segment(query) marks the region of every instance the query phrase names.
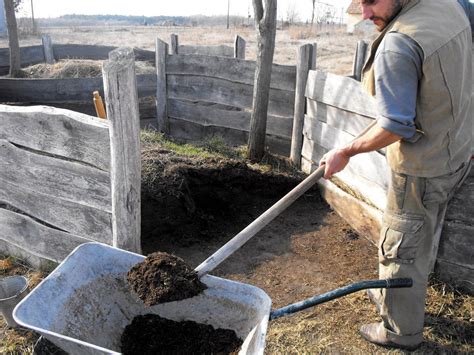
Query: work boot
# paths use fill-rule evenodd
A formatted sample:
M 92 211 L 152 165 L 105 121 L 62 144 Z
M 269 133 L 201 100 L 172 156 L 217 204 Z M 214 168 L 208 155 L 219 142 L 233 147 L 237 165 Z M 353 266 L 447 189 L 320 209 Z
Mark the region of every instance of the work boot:
M 401 336 L 395 334 L 391 337 L 389 332 L 384 326 L 383 322 L 378 323 L 374 323 L 368 324 L 362 326 L 359 331 L 362 337 L 366 340 L 377 345 L 386 347 L 397 348 L 411 351 L 417 349 L 421 343 L 415 344 L 402 344 L 395 342 L 389 338 L 401 338 Z

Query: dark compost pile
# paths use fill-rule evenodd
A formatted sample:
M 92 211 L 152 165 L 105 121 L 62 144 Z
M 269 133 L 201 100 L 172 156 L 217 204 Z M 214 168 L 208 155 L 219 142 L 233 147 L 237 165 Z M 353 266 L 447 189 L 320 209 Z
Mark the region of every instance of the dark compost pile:
M 175 322 L 152 314 L 142 315 L 134 318 L 131 324 L 126 327 L 121 339 L 122 343 L 122 352 L 127 355 L 136 354 L 230 354 L 237 353 L 243 341 L 237 337 L 234 331 L 226 329 L 215 329 L 209 325 L 199 324 L 192 321 Z
M 130 287 L 136 293 L 146 306 L 151 306 L 160 303 L 180 300 L 193 297 L 203 291 L 206 287 L 199 279 L 197 273 L 192 269 L 180 258 L 170 254 L 161 252 L 156 252 L 151 254 L 142 262 L 137 264 L 131 268 L 127 275 L 127 279 Z

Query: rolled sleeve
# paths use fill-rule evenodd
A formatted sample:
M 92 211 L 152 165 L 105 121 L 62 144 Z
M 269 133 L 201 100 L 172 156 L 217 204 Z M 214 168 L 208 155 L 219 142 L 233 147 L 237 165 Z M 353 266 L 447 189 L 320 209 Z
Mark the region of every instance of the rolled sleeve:
M 408 140 L 414 136 L 416 132 L 416 104 L 419 80 L 421 76 L 422 52 L 418 45 L 412 40 L 406 36 L 398 33 L 388 33 L 378 51 L 375 60 L 375 74 L 376 96 L 378 111 L 377 121 L 381 127 L 391 132 Z

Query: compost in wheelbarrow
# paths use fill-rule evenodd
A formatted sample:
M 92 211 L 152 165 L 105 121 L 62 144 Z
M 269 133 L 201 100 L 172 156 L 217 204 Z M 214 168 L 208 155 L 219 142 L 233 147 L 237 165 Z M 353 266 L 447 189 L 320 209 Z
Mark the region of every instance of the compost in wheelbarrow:
M 129 291 L 125 278 L 128 271 L 133 265 L 145 259 L 143 256 L 98 243 L 87 243 L 78 247 L 14 309 L 14 318 L 18 324 L 36 331 L 62 349 L 72 354 L 120 354 L 120 338 L 126 326 L 137 316 L 151 313 L 175 321 L 192 321 L 211 325 L 215 328 L 232 329 L 243 342 L 239 354 L 263 354 L 268 321 L 337 297 L 366 288 L 385 287 L 408 287 L 411 280 L 379 280 L 363 282 L 347 286 L 320 296 L 271 312 L 271 298 L 262 290 L 253 286 L 204 274 L 201 279 L 208 288 L 197 296 L 179 301 L 160 304 L 147 308 L 137 296 Z

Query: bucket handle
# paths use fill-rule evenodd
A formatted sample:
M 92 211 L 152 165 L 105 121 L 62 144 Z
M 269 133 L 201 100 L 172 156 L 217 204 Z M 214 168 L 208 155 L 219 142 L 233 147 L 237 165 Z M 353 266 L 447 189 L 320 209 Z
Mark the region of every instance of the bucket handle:
M 282 307 L 271 312 L 269 318 L 271 320 L 294 313 L 319 304 L 336 299 L 355 292 L 366 289 L 383 288 L 405 288 L 410 287 L 414 284 L 411 278 L 398 278 L 397 279 L 375 280 L 362 281 L 345 286 L 328 292 L 321 295 L 314 296 L 305 300 Z

